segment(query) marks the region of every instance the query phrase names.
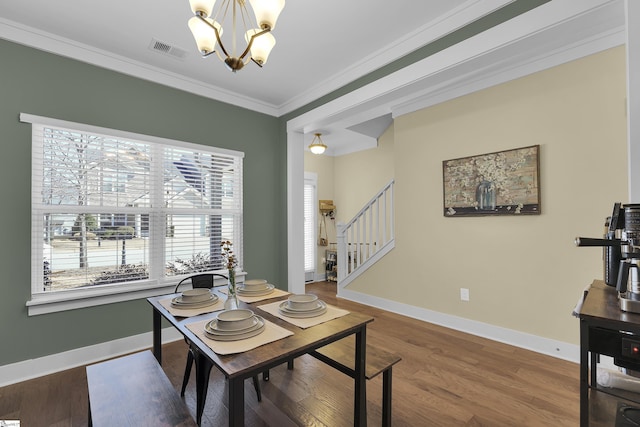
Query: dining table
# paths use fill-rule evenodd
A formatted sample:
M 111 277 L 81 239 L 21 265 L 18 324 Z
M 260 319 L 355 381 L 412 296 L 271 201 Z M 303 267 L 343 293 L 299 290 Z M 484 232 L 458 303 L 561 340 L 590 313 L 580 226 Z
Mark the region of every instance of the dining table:
M 211 339 L 202 333 L 200 325 L 217 318 L 219 311 L 201 314 L 189 317 L 174 315 L 167 307 L 167 300 L 178 297 L 181 293 L 151 297 L 147 299 L 153 309 L 153 352 L 158 362 L 162 365 L 162 328 L 164 319 L 184 336 L 193 353 L 196 370 L 196 422 L 201 425 L 211 369 L 215 367 L 221 371 L 227 379 L 228 393 L 228 426 L 244 426 L 245 404 L 244 381 L 279 365 L 292 362 L 297 357 L 310 353 L 326 345 L 352 335 L 355 336 L 354 354 L 355 358 L 354 393 L 354 426 L 362 427 L 367 425 L 365 372 L 366 362 L 366 338 L 367 324 L 375 320 L 371 316 L 352 311 L 340 316 L 309 327 L 300 327 L 285 318 L 260 309 L 261 305 L 288 299 L 285 292 L 280 292 L 278 297 L 250 303 L 239 301 L 237 307 L 249 309 L 263 318 L 272 327 L 286 332 L 283 337 L 251 349 L 230 354 L 219 354 L 211 348 Z M 215 290 L 223 298 L 227 297 L 218 290 Z

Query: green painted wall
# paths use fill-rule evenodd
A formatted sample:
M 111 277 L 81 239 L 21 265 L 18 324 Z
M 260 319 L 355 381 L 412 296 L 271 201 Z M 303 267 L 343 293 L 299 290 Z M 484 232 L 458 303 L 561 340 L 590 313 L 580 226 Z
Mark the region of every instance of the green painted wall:
M 0 193 L 3 202 L 0 208 L 1 239 L 0 252 L 0 337 L 2 344 L 1 365 L 57 353 L 145 332 L 151 330 L 151 309 L 145 300 L 141 300 L 29 317 L 25 303 L 30 297 L 31 125 L 19 122 L 20 112 L 242 151 L 245 155 L 244 168 L 244 216 L 245 269 L 251 276 L 267 278 L 280 287 L 286 287 L 286 218 L 286 161 L 286 140 L 281 138 L 281 122 L 276 118 L 79 62 L 0 40 Z
M 134 301 L 46 315 L 28 317 L 25 303 L 30 297 L 30 204 L 31 126 L 18 121 L 21 112 L 196 143 L 245 151 L 245 228 L 245 269 L 254 277 L 265 277 L 282 288 L 287 287 L 286 122 L 290 119 L 549 1 L 545 0 L 517 0 L 507 6 L 404 57 L 278 119 L 79 62 L 0 40 L 0 194 L 5 202 L 0 208 L 1 235 L 0 267 L 4 277 L 0 281 L 0 339 L 4 348 L 0 355 L 0 365 L 43 356 L 145 332 L 151 329 L 150 309 L 145 301 Z

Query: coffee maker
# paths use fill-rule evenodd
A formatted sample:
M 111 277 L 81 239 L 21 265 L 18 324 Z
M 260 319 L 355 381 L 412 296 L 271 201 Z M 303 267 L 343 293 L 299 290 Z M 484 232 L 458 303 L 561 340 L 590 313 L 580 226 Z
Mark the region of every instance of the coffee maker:
M 603 239 L 577 237 L 575 241 L 577 246 L 603 246 L 604 272 L 604 280 L 607 285 L 616 287 L 619 297 L 621 311 L 640 313 L 640 204 L 628 204 L 624 206 L 620 203 L 615 203 L 612 215 L 607 220 L 605 233 Z

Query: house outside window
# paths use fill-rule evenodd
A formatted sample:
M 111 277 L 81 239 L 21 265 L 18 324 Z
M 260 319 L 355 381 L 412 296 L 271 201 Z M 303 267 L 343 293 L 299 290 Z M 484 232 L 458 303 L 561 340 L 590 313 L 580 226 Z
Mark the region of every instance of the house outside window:
M 23 114 L 21 120 L 32 124 L 32 274 L 30 314 L 59 310 L 51 305 L 63 301 L 99 299 L 104 296 L 167 288 L 186 276 L 199 272 L 222 272 L 226 270 L 220 252 L 220 241 L 232 241 L 242 270 L 242 181 L 243 153 L 62 121 Z M 86 305 L 97 305 L 95 300 Z

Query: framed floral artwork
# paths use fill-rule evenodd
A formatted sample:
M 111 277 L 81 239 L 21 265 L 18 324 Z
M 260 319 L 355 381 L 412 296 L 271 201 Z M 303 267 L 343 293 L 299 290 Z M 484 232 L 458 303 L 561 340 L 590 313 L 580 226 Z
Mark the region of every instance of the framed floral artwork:
M 539 145 L 443 161 L 443 178 L 444 216 L 449 217 L 499 215 L 523 215 L 540 214 L 539 155 Z

